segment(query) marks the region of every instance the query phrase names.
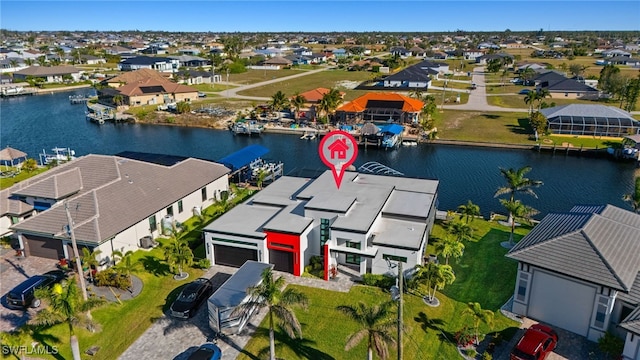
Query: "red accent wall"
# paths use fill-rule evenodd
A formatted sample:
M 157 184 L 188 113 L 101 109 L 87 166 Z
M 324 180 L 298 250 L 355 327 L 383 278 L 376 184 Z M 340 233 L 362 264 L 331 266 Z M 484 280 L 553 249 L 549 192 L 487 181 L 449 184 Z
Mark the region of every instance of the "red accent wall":
M 300 251 L 300 235 L 288 234 L 271 231 L 264 231 L 267 235 L 267 248 L 277 250 L 283 251 L 290 252 L 294 253 L 294 276 L 301 276 L 300 266 L 300 262 L 302 258 Z M 279 244 L 285 245 L 287 246 L 279 246 Z
M 329 245 L 327 244 L 326 243 L 323 247 L 324 255 L 324 280 L 327 281 L 329 280 Z

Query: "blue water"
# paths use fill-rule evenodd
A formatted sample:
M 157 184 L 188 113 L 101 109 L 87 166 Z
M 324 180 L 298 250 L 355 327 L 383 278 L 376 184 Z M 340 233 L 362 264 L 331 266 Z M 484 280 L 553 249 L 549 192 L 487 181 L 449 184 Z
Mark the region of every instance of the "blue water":
M 493 195 L 496 189 L 504 184 L 498 168 L 519 168 L 526 165 L 533 167 L 528 178 L 542 180 L 545 184 L 535 190 L 539 199 L 522 195 L 523 202 L 539 210 L 538 218 L 551 211 L 567 211 L 573 204 L 611 204 L 625 208 L 630 208 L 622 199 L 623 194 L 632 192 L 634 176 L 640 176 L 640 170 L 630 163 L 619 163 L 608 160 L 539 153 L 533 151 L 478 148 L 438 145 L 422 145 L 389 151 L 371 148 L 360 150 L 354 166 L 359 166 L 368 161 L 377 161 L 402 172 L 409 177 L 440 179 L 440 210 L 454 209 L 470 200 L 479 205 L 483 214 L 491 212 L 504 212 L 499 202 Z M 230 131 L 166 126 L 130 124 L 107 124 L 99 126 L 86 120 L 84 116 L 85 105 L 70 105 L 68 99 L 69 94 L 88 94 L 88 90 L 4 99 L 0 100 L 0 147 L 10 146 L 28 153 L 30 157 L 38 158 L 38 153 L 56 147 L 69 147 L 76 151 L 76 155 L 97 154 L 114 154 L 125 150 L 198 157 L 215 161 L 250 144 L 261 144 L 271 150 L 267 157 L 284 162 L 286 173 L 297 172 L 301 169 L 324 169 L 317 151 L 318 141 L 306 141 L 290 135 L 265 134 L 261 137 L 248 137 L 234 136 Z

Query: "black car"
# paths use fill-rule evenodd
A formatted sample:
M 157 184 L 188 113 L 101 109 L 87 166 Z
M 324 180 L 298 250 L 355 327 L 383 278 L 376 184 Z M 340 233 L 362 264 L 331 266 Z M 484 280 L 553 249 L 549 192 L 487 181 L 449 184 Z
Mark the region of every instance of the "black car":
M 67 274 L 63 271 L 59 270 L 54 270 L 40 275 L 36 275 L 29 278 L 8 292 L 6 298 L 8 307 L 12 309 L 25 309 L 30 306 L 36 308 L 40 306 L 41 300 L 35 297 L 35 290 L 41 288 L 48 287 L 67 278 Z
M 169 312 L 170 316 L 183 319 L 187 319 L 193 316 L 202 302 L 210 297 L 213 292 L 213 286 L 210 280 L 205 278 L 199 278 L 185 286 L 171 306 Z

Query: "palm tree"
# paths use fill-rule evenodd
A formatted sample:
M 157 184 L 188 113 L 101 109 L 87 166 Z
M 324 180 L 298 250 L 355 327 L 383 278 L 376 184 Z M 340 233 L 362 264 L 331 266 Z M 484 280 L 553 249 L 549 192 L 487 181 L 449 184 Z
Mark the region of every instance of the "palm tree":
M 515 194 L 520 193 L 527 194 L 537 198 L 537 194 L 531 188 L 543 185 L 543 182 L 538 180 L 532 180 L 524 176 L 531 170 L 531 166 L 525 166 L 517 170 L 510 168 L 508 169 L 500 168 L 501 173 L 507 182 L 507 185 L 499 188 L 494 195 L 494 198 L 504 194 L 510 194 L 509 199 L 512 203 L 515 199 Z M 513 221 L 511 213 L 508 222 L 510 223 Z
M 163 246 L 164 256 L 170 267 L 175 271 L 176 267 L 178 271 L 177 278 L 183 278 L 187 275 L 183 271 L 183 266 L 190 266 L 193 262 L 194 255 L 186 240 L 176 235 L 173 235 L 167 244 Z
M 293 97 L 290 101 L 291 106 L 293 106 L 295 110 L 294 116 L 296 121 L 298 120 L 299 116 L 300 109 L 304 107 L 306 103 L 306 98 L 298 93 L 295 93 Z
M 462 242 L 458 241 L 454 238 L 448 236 L 443 239 L 441 239 L 436 243 L 435 248 L 440 255 L 445 257 L 445 265 L 448 265 L 449 257 L 459 258 L 463 255 L 465 246 Z
M 447 225 L 447 232 L 452 235 L 455 240 L 459 242 L 463 242 L 463 241 L 471 239 L 473 235 L 473 230 L 469 224 L 459 219 L 451 220 Z
M 270 350 L 270 359 L 275 360 L 275 347 L 274 316 L 280 320 L 280 325 L 290 338 L 302 337 L 302 331 L 301 326 L 291 307 L 296 305 L 307 309 L 308 298 L 302 293 L 294 289 L 289 288 L 283 291 L 282 290 L 285 284 L 282 276 L 274 280 L 272 268 L 267 268 L 262 273 L 262 280 L 260 284 L 247 289 L 247 294 L 251 299 L 237 308 L 237 311 L 245 312 L 249 312 L 253 309 L 266 307 L 268 310 Z
M 424 265 L 417 265 L 415 275 L 408 281 L 408 286 L 414 288 L 424 285 L 427 289 L 427 296 L 424 298 L 431 303 L 436 303 L 435 294 L 438 289 L 443 289 L 446 285 L 451 284 L 455 281 L 455 275 L 451 266 L 439 264 L 431 262 Z
M 500 202 L 510 214 L 510 224 L 511 230 L 508 244 L 504 247 L 510 248 L 514 246 L 513 237 L 517 218 L 526 222 L 530 222 L 531 217 L 538 213 L 537 210 L 523 204 L 518 200 L 512 200 L 500 199 Z
M 630 194 L 626 194 L 623 196 L 623 200 L 630 203 L 631 207 L 632 207 L 633 211 L 640 214 L 640 177 L 635 178 L 635 183 L 634 192 Z
M 537 111 L 539 112 L 541 108 L 543 102 L 545 98 L 548 98 L 552 96 L 547 88 L 542 88 L 537 91 L 537 99 L 536 97 L 537 105 Z
M 97 268 L 99 264 L 99 262 L 96 257 L 98 255 L 102 252 L 98 249 L 97 248 L 92 251 L 90 251 L 87 247 L 83 247 L 82 250 L 82 261 L 85 265 L 89 267 L 89 273 L 92 284 L 94 282 L 92 268 Z
M 525 95 L 524 100 L 525 104 L 529 104 L 529 114 L 533 113 L 534 104 L 535 104 L 538 99 L 538 92 L 534 91 L 530 91 Z
M 284 109 L 284 108 L 288 106 L 288 100 L 285 95 L 282 91 L 277 91 L 272 97 L 271 102 L 270 100 L 269 106 L 271 107 L 272 111 L 276 111 L 278 114 L 278 120 L 280 117 L 280 111 Z
M 112 100 L 115 105 L 118 106 L 122 105 L 124 103 L 124 99 L 123 95 L 118 94 L 118 95 L 113 96 L 113 100 Z
M 70 343 L 74 360 L 81 360 L 78 339 L 74 331 L 74 326 L 81 324 L 91 325 L 91 320 L 85 315 L 88 311 L 105 303 L 105 299 L 91 298 L 87 300 L 83 300 L 79 294 L 77 284 L 73 281 L 69 281 L 62 284 L 56 284 L 50 289 L 44 289 L 37 290 L 37 296 L 41 297 L 48 300 L 49 306 L 37 313 L 30 323 L 34 325 L 40 325 L 51 326 L 64 323 L 68 325 L 70 336 Z
M 129 281 L 129 285 L 132 289 L 133 286 L 132 273 L 140 268 L 140 262 L 132 260 L 133 251 L 127 251 L 124 255 L 118 251 L 114 251 L 113 256 L 119 256 L 121 260 L 114 268 L 123 274 L 126 275 Z
M 419 88 L 417 88 L 409 92 L 409 96 L 411 97 L 422 101 L 424 96 L 423 95 L 423 90 Z
M 367 360 L 373 360 L 373 349 L 381 359 L 386 359 L 389 355 L 388 344 L 394 345 L 396 341 L 391 334 L 396 325 L 397 320 L 390 316 L 392 308 L 394 304 L 390 301 L 377 305 L 369 306 L 361 301 L 356 305 L 342 305 L 337 307 L 337 310 L 343 313 L 361 325 L 361 329 L 348 336 L 346 340 L 345 351 L 349 350 L 356 346 L 366 337 L 368 341 L 367 346 L 368 353 Z
M 478 205 L 472 203 L 471 200 L 468 200 L 467 204 L 458 206 L 458 210 L 461 214 L 465 216 L 466 222 L 468 223 L 473 221 L 475 217 L 480 215 L 480 209 Z
M 335 89 L 336 88 L 331 88 L 328 92 L 324 94 L 318 105 L 318 110 L 320 114 L 324 112 L 327 117 L 336 109 L 342 101 L 342 95 L 339 90 Z
M 484 323 L 491 327 L 493 324 L 494 315 L 493 311 L 486 309 L 482 309 L 480 304 L 476 302 L 469 302 L 467 309 L 463 310 L 463 314 L 472 316 L 473 320 L 473 326 L 475 333 L 475 341 L 476 345 L 479 344 L 479 329 L 480 323 Z
M 266 171 L 261 169 L 261 170 L 258 171 L 257 178 L 257 185 L 259 189 L 262 189 L 263 183 L 266 177 L 269 173 Z

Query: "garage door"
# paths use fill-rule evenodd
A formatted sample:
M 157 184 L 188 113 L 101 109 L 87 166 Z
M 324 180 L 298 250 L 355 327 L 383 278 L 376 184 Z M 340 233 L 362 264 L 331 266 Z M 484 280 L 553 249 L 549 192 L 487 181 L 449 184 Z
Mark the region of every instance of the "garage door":
M 214 250 L 215 262 L 216 264 L 229 266 L 238 267 L 242 266 L 247 260 L 251 260 L 258 261 L 257 250 L 241 248 L 219 245 L 214 245 Z
M 26 254 L 32 256 L 47 258 L 58 260 L 64 255 L 63 246 L 61 240 L 30 235 L 22 235 L 25 246 Z
M 543 272 L 536 271 L 534 274 L 529 307 L 527 315 L 534 319 L 562 328 L 586 337 L 592 312 L 596 289 L 562 278 L 550 275 Z
M 289 252 L 270 249 L 269 252 L 269 262 L 274 265 L 274 270 L 285 272 L 293 274 L 294 272 L 293 260 L 294 254 L 293 252 Z

